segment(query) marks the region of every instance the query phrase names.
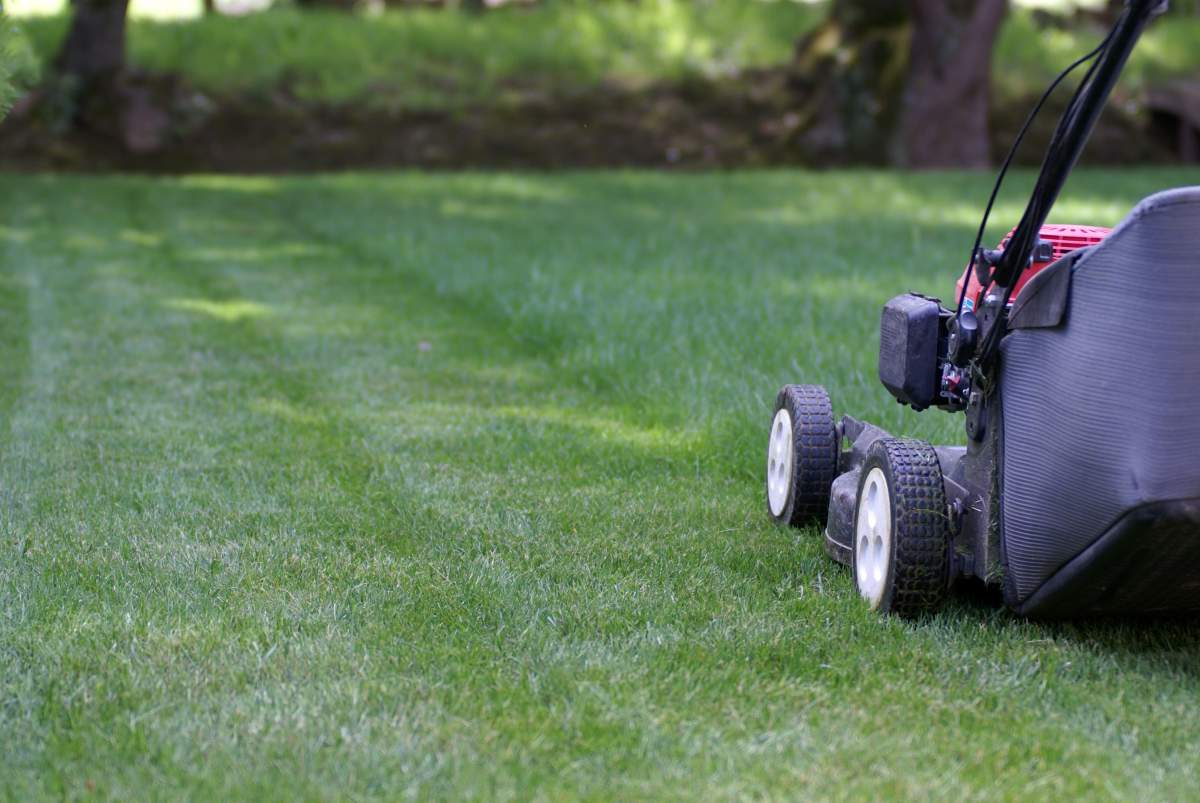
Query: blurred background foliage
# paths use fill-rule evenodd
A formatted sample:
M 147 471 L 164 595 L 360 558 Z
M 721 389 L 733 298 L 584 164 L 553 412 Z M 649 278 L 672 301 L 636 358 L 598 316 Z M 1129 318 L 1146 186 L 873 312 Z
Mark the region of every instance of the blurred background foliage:
M 0 116 L 7 111 L 18 92 L 36 84 L 42 71 L 42 65 L 30 39 L 7 17 L 0 15 Z
M 0 163 L 81 164 L 100 157 L 129 167 L 117 151 L 159 152 L 184 142 L 192 150 L 175 168 L 254 169 L 253 158 L 209 161 L 223 137 L 260 121 L 278 139 L 262 148 L 270 156 L 287 130 L 310 129 L 310 141 L 288 164 L 307 165 L 318 142 L 356 142 L 319 166 L 374 166 L 385 127 L 414 140 L 395 145 L 382 164 L 450 166 L 665 164 L 908 164 L 893 136 L 855 140 L 858 132 L 894 128 L 911 93 L 869 64 L 876 58 L 903 72 L 915 23 L 908 4 L 854 0 L 130 0 L 98 0 L 3 0 L 8 16 L 0 74 L 0 99 L 16 109 L 0 133 Z M 1200 152 L 1200 121 L 1190 111 L 1200 87 L 1176 91 L 1178 82 L 1195 82 L 1200 62 L 1200 0 L 1174 0 L 1170 16 L 1153 24 L 1134 53 L 1096 146 L 1106 162 L 1163 160 Z M 987 135 L 971 134 L 986 162 L 1003 148 L 1031 103 L 1058 70 L 1095 44 L 1121 7 L 1121 0 L 1011 0 L 994 40 L 971 45 L 986 54 L 979 91 L 991 97 Z M 109 41 L 121 75 L 97 83 L 66 67 L 73 8 L 102 17 L 118 7 L 123 41 Z M 884 35 L 837 28 L 837 9 L 848 7 L 861 17 L 896 18 Z M 944 109 L 923 113 L 963 132 L 952 98 Z M 972 9 L 999 3 L 961 4 L 939 0 L 964 25 Z M 414 115 L 437 116 L 437 129 L 413 135 Z M 437 141 L 470 156 L 432 155 Z M 43 148 L 45 140 L 71 134 L 73 142 Z M 1166 112 L 1160 113 L 1146 103 L 1154 91 Z M 598 137 L 598 144 L 576 146 L 572 139 Z M 649 143 L 635 157 L 628 141 Z M 979 158 L 963 159 L 954 164 L 978 167 Z M 959 45 L 954 24 L 945 40 Z M 924 95 L 935 100 L 941 90 L 934 85 Z M 855 82 L 870 84 L 861 97 Z
M 130 63 L 149 70 L 182 74 L 196 87 L 209 92 L 264 92 L 283 86 L 303 100 L 414 109 L 448 109 L 497 97 L 515 82 L 530 81 L 551 89 L 585 89 L 608 81 L 636 87 L 654 82 L 717 78 L 788 61 L 799 38 L 825 18 L 827 3 L 784 0 L 623 0 L 543 0 L 535 5 L 491 9 L 491 13 L 463 15 L 431 3 L 369 7 L 353 14 L 286 3 L 263 6 L 250 3 L 218 3 L 219 13 L 204 14 L 201 4 L 184 0 L 142 0 L 131 3 L 128 42 Z M 1021 97 L 1040 89 L 1056 72 L 1094 42 L 1099 25 L 1086 15 L 1096 4 L 1042 3 L 1017 3 L 1002 29 L 993 56 L 993 89 L 1002 97 Z M 1147 31 L 1123 78 L 1128 86 L 1195 74 L 1200 64 L 1200 19 L 1185 1 L 1175 0 L 1176 17 Z M 69 20 L 60 0 L 9 0 L 8 9 L 19 20 L 17 83 L 30 87 L 53 58 Z
M 285 84 L 302 99 L 337 103 L 353 101 L 413 108 L 443 108 L 486 98 L 510 81 L 531 77 L 555 87 L 590 87 L 608 79 L 636 85 L 658 80 L 724 74 L 787 60 L 796 39 L 818 22 L 824 11 L 818 6 L 788 2 L 685 2 L 673 0 L 639 3 L 549 1 L 534 8 L 496 9 L 493 13 L 466 15 L 427 6 L 353 14 L 283 5 L 266 12 L 240 15 L 215 14 L 168 19 L 131 10 L 128 47 L 131 63 L 153 70 L 183 73 L 198 88 L 214 92 L 267 90 Z M 26 18 L 21 26 L 44 65 L 53 57 L 69 21 L 64 14 Z

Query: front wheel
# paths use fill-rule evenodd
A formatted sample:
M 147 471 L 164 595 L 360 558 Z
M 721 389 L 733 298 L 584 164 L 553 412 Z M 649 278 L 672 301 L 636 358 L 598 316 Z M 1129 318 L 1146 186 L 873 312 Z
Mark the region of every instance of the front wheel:
M 827 516 L 831 486 L 836 473 L 838 458 L 838 441 L 830 398 L 823 387 L 815 385 L 786 385 L 778 393 L 770 432 L 767 458 L 766 491 L 769 513 L 777 523 L 802 526 L 811 522 L 824 523 Z
M 925 441 L 885 438 L 871 444 L 862 468 L 854 524 L 855 541 L 852 560 L 852 568 L 857 588 L 873 609 L 910 618 L 933 612 L 942 604 L 948 588 L 949 570 L 949 538 L 948 515 L 941 470 L 935 450 Z

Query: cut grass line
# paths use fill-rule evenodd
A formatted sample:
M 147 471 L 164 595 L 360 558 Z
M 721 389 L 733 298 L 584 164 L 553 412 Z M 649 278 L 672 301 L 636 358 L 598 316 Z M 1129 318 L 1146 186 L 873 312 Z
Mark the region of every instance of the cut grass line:
M 0 326 L 19 358 L 0 363 L 4 393 L 0 582 L 0 795 L 23 799 L 74 796 L 240 798 L 647 798 L 744 797 L 984 799 L 1187 795 L 1198 781 L 1193 707 L 1200 636 L 1188 623 L 1043 625 L 1019 621 L 969 593 L 922 625 L 880 620 L 862 609 L 846 574 L 826 559 L 815 532 L 770 527 L 761 498 L 762 426 L 778 383 L 825 379 L 839 407 L 901 430 L 948 440 L 960 435 L 949 416 L 903 414 L 878 386 L 873 366 L 879 303 L 897 291 L 950 287 L 986 176 L 769 173 L 675 176 L 623 173 L 542 176 L 404 174 L 276 179 L 0 178 L 1 284 L 18 289 Z M 1111 223 L 1143 193 L 1187 179 L 1173 172 L 1081 173 L 1059 211 L 1073 222 Z

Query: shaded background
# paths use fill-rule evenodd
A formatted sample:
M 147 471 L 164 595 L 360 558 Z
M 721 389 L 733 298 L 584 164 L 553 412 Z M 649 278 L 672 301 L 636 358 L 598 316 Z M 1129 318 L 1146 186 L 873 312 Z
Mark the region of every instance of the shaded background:
M 10 168 L 272 171 L 402 166 L 469 167 L 848 165 L 979 168 L 997 160 L 1039 92 L 1058 70 L 1099 40 L 1121 2 L 891 0 L 592 0 L 134 0 L 7 0 L 2 83 L 10 111 L 0 130 L 0 165 Z M 1177 0 L 1139 46 L 1087 153 L 1092 164 L 1195 162 L 1197 153 L 1200 3 Z M 1035 162 L 1067 93 L 1047 110 L 1022 156 Z

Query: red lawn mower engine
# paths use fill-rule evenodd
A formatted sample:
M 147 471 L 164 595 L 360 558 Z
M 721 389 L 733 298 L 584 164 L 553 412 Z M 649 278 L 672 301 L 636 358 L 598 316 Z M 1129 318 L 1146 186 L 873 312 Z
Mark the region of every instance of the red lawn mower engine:
M 1056 224 L 1046 224 L 1041 227 L 1038 242 L 1033 253 L 1031 266 L 1018 277 L 1009 302 L 1015 301 L 1025 284 L 1039 272 L 1067 254 L 1079 249 L 1095 245 L 1107 237 L 1111 229 L 1103 227 Z M 963 309 L 970 310 L 978 308 L 983 300 L 983 288 L 969 265 L 956 284 L 956 298 L 962 294 L 963 283 L 969 279 L 968 289 L 963 302 Z M 1009 231 L 994 254 L 998 256 L 1008 244 L 1013 232 Z
M 955 319 L 954 311 L 943 307 L 939 300 L 918 294 L 909 293 L 891 299 L 882 310 L 879 375 L 883 384 L 899 402 L 920 410 L 934 406 L 959 410 L 968 403 L 965 387 L 959 388 L 964 376 L 949 365 L 950 328 Z M 1020 275 L 1009 298 L 1009 307 L 1029 280 L 1043 269 L 1072 251 L 1098 244 L 1111 232 L 1107 227 L 1047 224 L 1041 227 L 1029 268 Z M 963 311 L 980 309 L 992 287 L 984 288 L 970 265 L 959 279 L 956 288 L 956 297 L 961 296 L 964 282 L 968 285 L 963 301 Z M 987 262 L 996 263 L 1013 235 L 1011 230 L 997 249 L 985 254 Z

